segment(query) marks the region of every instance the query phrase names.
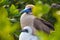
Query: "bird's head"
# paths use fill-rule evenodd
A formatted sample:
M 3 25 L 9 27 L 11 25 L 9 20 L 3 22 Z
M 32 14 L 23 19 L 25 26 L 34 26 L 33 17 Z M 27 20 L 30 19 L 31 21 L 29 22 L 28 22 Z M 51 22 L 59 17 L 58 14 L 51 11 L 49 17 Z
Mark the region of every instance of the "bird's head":
M 32 34 L 32 28 L 29 26 L 27 26 L 23 28 L 21 32 L 25 32 L 31 34 Z
M 25 9 L 24 9 L 19 13 L 25 13 L 30 14 L 28 13 L 32 12 L 32 7 L 33 9 L 34 5 L 26 5 Z

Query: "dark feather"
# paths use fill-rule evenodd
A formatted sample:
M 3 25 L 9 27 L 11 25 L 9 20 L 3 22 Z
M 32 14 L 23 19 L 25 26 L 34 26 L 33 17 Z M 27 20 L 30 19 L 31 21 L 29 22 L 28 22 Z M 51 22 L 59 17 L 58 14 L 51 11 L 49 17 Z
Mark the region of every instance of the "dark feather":
M 43 19 L 40 19 L 42 23 L 43 23 L 50 28 L 50 29 L 55 30 L 53 25 L 49 22 Z
M 54 31 L 54 27 L 52 26 L 53 25 L 48 22 L 42 19 L 35 18 L 34 21 L 34 27 L 38 30 L 44 31 L 45 32 L 49 34 L 50 33 L 50 29 L 53 29 Z

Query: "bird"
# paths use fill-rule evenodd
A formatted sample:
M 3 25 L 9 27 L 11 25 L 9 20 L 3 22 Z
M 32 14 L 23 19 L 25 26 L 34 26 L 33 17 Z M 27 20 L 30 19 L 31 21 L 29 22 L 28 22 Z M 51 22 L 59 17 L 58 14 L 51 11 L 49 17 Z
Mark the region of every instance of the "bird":
M 26 26 L 21 30 L 21 34 L 19 36 L 19 40 L 38 40 L 38 37 L 32 34 L 32 28 L 30 26 Z
M 33 15 L 32 10 L 35 6 L 31 4 L 30 5 L 26 5 L 26 7 L 22 10 L 19 12 L 22 14 L 20 18 L 20 22 L 22 30 L 25 26 L 30 26 L 32 28 L 33 32 L 33 34 L 36 34 L 37 29 L 38 31 L 42 31 L 48 34 L 50 34 L 50 30 L 55 30 L 53 25 L 49 22 L 45 20 L 42 18 L 38 18 Z

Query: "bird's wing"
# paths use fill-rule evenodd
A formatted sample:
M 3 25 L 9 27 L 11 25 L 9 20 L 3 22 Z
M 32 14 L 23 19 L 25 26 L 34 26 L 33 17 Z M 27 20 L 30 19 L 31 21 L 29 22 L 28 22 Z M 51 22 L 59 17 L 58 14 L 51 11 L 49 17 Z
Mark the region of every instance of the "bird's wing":
M 37 30 L 41 30 L 49 34 L 50 33 L 50 29 L 54 30 L 54 28 L 52 24 L 48 22 L 43 19 L 41 19 L 35 18 L 34 21 L 34 26 Z

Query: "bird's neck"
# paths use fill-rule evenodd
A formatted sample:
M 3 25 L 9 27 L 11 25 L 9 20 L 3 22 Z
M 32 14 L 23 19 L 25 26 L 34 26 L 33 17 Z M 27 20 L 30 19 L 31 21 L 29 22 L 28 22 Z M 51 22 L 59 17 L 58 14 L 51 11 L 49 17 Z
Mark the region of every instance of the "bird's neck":
M 31 15 L 24 13 L 23 13 L 20 19 L 21 26 L 24 26 L 22 27 L 27 26 L 33 25 L 31 24 L 33 20 L 32 19 L 32 15 Z
M 30 12 L 28 13 L 23 13 L 21 17 L 26 17 L 27 15 L 27 17 L 32 15 L 32 13 Z

